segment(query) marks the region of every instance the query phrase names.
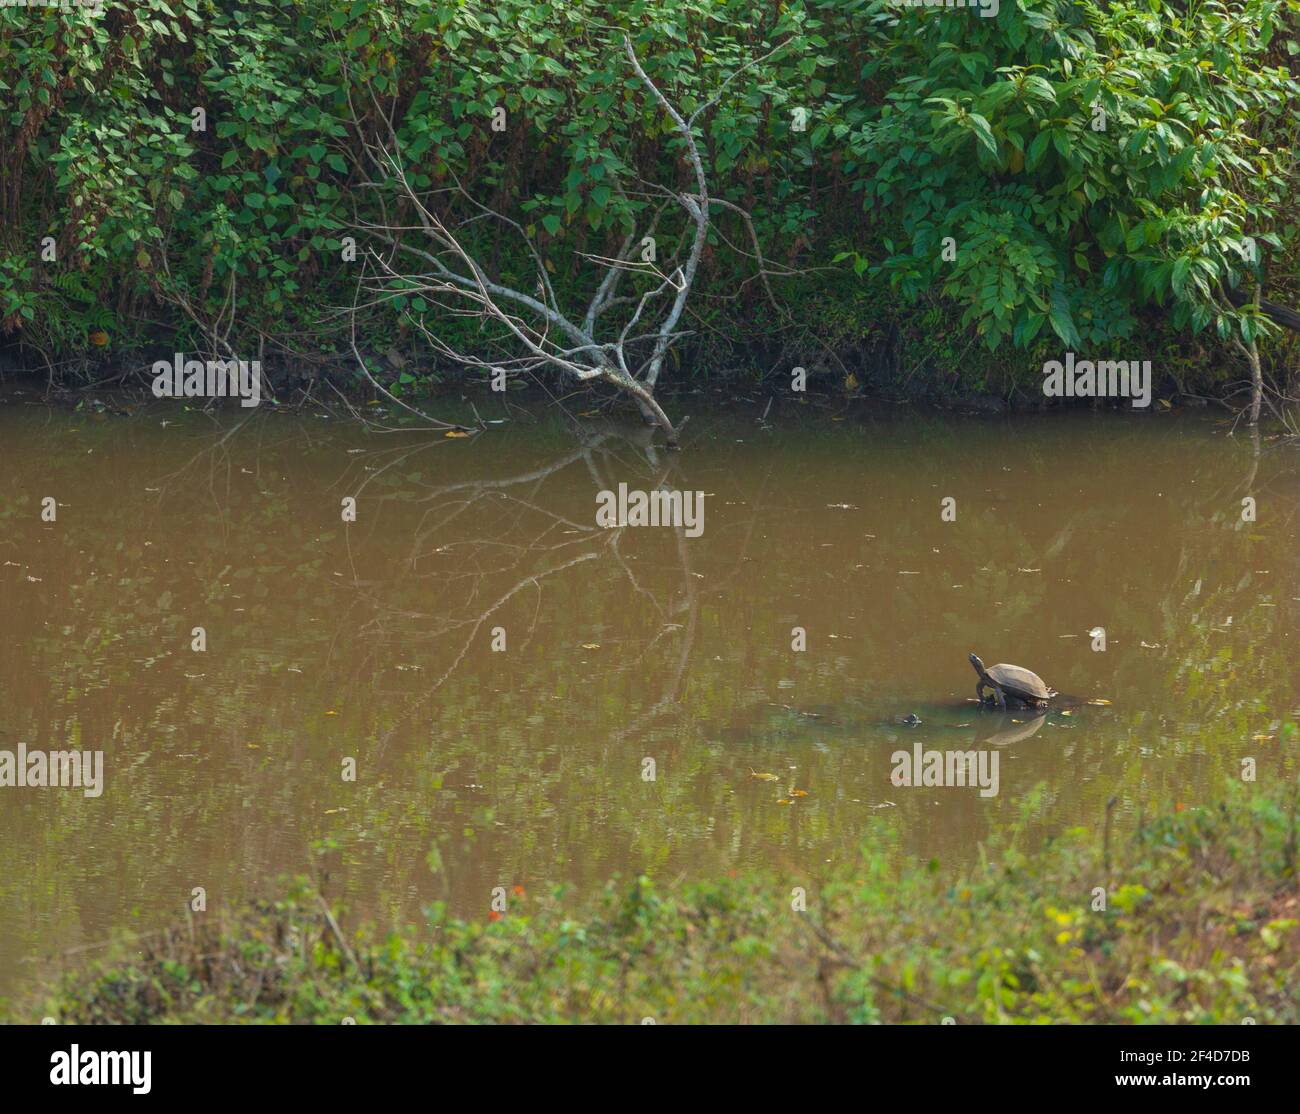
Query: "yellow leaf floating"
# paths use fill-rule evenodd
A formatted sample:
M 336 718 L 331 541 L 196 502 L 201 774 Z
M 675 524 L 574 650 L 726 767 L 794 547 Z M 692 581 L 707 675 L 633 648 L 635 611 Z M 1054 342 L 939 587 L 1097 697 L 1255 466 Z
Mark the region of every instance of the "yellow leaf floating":
M 1253 736 L 1252 737 L 1252 741 L 1259 742 L 1264 742 L 1269 741 L 1275 738 L 1275 736 L 1270 734 L 1258 734 Z
M 1099 698 L 1094 698 L 1087 701 L 1088 705 L 1099 706 L 1109 706 L 1113 703 L 1109 699 Z
M 799 789 L 790 789 L 788 792 L 791 797 L 806 797 L 809 792 Z
M 325 715 L 330 716 L 337 716 L 339 713 L 335 710 L 326 710 Z
M 581 648 L 585 650 L 595 650 L 601 648 L 601 644 L 593 643 L 586 644 L 581 644 Z
M 777 805 L 790 805 L 792 802 L 788 799 L 781 799 L 777 801 Z
M 751 767 L 751 777 L 757 779 L 767 781 L 774 781 L 779 780 L 776 774 L 764 772 L 756 772 Z
M 444 435 L 445 438 L 466 438 L 472 435 L 468 432 L 459 430 L 449 430 Z

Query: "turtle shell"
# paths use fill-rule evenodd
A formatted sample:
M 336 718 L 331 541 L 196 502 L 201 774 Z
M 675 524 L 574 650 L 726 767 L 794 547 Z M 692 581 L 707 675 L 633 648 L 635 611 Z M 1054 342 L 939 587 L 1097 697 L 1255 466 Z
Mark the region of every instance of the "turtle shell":
M 1009 694 L 1025 700 L 1045 700 L 1056 694 L 1055 690 L 1050 689 L 1037 674 L 1022 667 L 1008 664 L 997 664 L 986 670 L 989 679 L 995 682 Z

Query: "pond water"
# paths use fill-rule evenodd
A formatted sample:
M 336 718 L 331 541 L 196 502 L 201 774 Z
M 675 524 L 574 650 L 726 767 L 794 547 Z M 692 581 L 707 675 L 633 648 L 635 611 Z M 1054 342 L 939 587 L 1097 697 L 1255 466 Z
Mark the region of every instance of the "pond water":
M 1278 725 L 1296 717 L 1300 471 L 1294 445 L 1257 439 L 1206 412 L 1130 416 L 1084 413 L 989 418 L 865 408 L 778 407 L 688 399 L 683 453 L 656 452 L 645 430 L 615 420 L 510 409 L 510 421 L 474 438 L 370 430 L 342 418 L 271 410 L 200 415 L 163 402 L 124 418 L 36 406 L 31 394 L 0 399 L 0 749 L 103 751 L 103 789 L 0 788 L 0 995 L 13 995 L 54 956 L 176 921 L 200 886 L 210 906 L 279 892 L 283 875 L 316 873 L 357 919 L 414 924 L 434 900 L 461 916 L 486 917 L 494 888 L 569 886 L 576 902 L 614 874 L 705 878 L 767 865 L 804 880 L 849 857 L 866 831 L 882 831 L 898 863 L 969 864 L 988 835 L 1020 823 L 1028 845 L 1069 827 L 1099 824 L 1112 796 L 1119 826 L 1173 806 L 1197 807 L 1251 756 L 1261 782 L 1295 770 Z M 597 494 L 620 485 L 705 492 L 700 536 L 670 527 L 597 527 Z M 977 708 L 970 654 L 1029 667 L 1071 698 L 1042 717 Z M 895 785 L 896 752 L 976 749 L 998 754 L 998 789 Z M 344 498 L 356 498 L 356 522 L 342 521 Z M 57 500 L 55 522 L 42 520 L 43 499 Z

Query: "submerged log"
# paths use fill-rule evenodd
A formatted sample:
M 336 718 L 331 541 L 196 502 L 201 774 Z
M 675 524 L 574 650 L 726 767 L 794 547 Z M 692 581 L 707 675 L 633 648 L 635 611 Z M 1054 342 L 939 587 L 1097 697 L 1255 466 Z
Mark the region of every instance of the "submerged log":
M 1277 324 L 1300 333 L 1300 312 L 1261 298 L 1260 303 L 1260 309 Z M 1249 303 L 1251 299 L 1239 290 L 1231 289 L 1226 292 L 1228 300 L 1235 306 L 1239 308 Z

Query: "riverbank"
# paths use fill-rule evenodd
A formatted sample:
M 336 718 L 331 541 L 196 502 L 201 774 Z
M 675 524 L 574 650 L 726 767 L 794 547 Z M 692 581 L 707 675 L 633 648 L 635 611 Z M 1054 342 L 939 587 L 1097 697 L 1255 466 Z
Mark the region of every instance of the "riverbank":
M 611 881 L 595 898 L 516 887 L 485 901 L 482 921 L 451 920 L 435 905 L 426 924 L 383 936 L 355 927 L 301 881 L 280 901 L 196 915 L 94 966 L 69 972 L 39 1010 L 63 1023 L 460 1023 L 466 1022 L 743 1023 L 1198 1023 L 1293 1024 L 1300 1020 L 1300 899 L 1297 884 L 1297 792 L 1294 785 L 1229 785 L 1213 805 L 1174 804 L 1126 838 L 1107 837 L 1107 823 L 1071 830 L 1031 853 L 1018 846 L 1018 828 L 987 844 L 980 865 L 955 882 L 936 862 L 893 868 L 869 839 L 858 860 L 813 879 L 766 873 L 683 886 L 642 878 Z M 1295 742 L 1290 725 L 1278 745 Z
M 986 414 L 1043 413 L 1066 410 L 1104 410 L 1141 415 L 1164 412 L 1174 408 L 1211 408 L 1217 413 L 1238 414 L 1240 388 L 1172 375 L 1150 376 L 1143 400 L 1126 397 L 1050 397 L 1023 372 L 985 375 L 969 380 L 956 376 L 941 382 L 928 372 L 915 383 L 892 378 L 888 368 L 850 370 L 841 360 L 838 371 L 812 358 L 796 382 L 789 372 L 761 374 L 753 365 L 721 371 L 693 387 L 671 386 L 659 393 L 661 404 L 680 419 L 701 406 L 716 407 L 740 402 L 759 406 L 765 416 L 783 407 L 808 404 L 840 410 L 855 403 Z M 555 404 L 555 413 L 622 414 L 636 422 L 637 411 L 629 399 L 602 387 L 571 387 L 544 378 L 513 383 L 507 392 L 493 391 L 487 380 L 466 381 L 412 363 L 405 387 L 395 377 L 377 389 L 362 381 L 340 361 L 331 361 L 316 369 L 299 363 L 267 372 L 261 388 L 269 393 L 243 408 L 326 409 L 367 423 L 379 412 L 390 415 L 390 424 L 421 425 L 429 418 L 463 424 L 461 430 L 477 430 L 486 413 Z M 85 379 L 6 366 L 0 357 L 0 404 L 45 404 L 86 413 L 129 417 L 158 402 L 144 363 L 84 367 Z M 233 394 L 228 397 L 167 397 L 170 403 L 201 411 L 240 405 Z

